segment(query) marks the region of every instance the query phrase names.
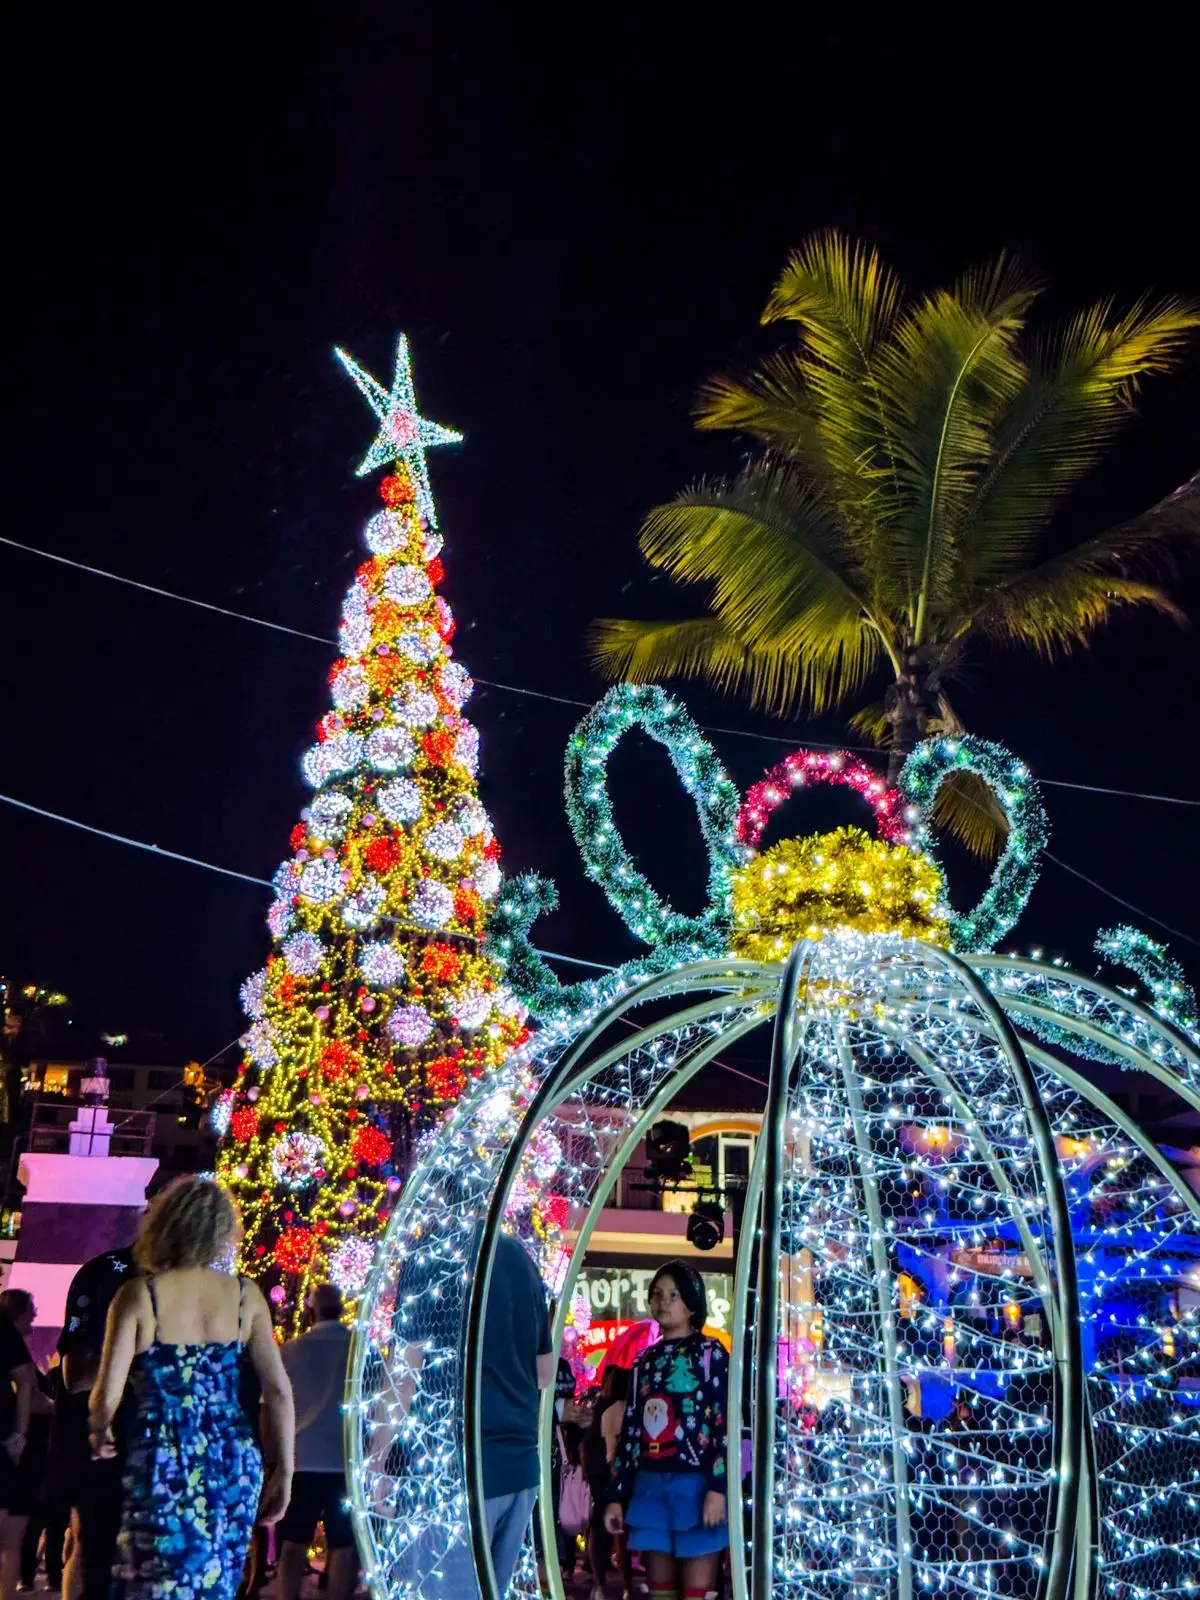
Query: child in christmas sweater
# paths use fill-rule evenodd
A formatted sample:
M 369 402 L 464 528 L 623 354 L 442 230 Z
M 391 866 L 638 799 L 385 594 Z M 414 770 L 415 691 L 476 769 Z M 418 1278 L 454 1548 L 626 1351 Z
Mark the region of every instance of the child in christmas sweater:
M 700 1273 L 687 1262 L 676 1260 L 662 1266 L 650 1284 L 649 1307 L 662 1332 L 662 1340 L 648 1348 L 634 1367 L 604 1523 L 610 1533 L 627 1532 L 629 1544 L 644 1556 L 651 1600 L 704 1600 L 718 1593 L 723 1552 L 728 1547 L 727 1466 L 728 1357 L 720 1342 L 702 1333 L 706 1314 L 706 1293 Z

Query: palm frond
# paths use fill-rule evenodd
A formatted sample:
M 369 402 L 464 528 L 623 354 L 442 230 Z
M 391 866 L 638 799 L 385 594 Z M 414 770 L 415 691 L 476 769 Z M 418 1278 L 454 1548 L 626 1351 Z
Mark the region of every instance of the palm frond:
M 703 679 L 724 692 L 744 694 L 752 704 L 774 714 L 792 714 L 811 693 L 813 663 L 789 644 L 745 644 L 727 629 L 718 618 L 704 617 L 677 622 L 646 622 L 602 618 L 592 626 L 589 654 L 593 664 L 604 677 L 642 682 L 671 678 Z
M 903 507 L 896 519 L 893 559 L 902 570 L 910 597 L 910 617 L 918 642 L 924 635 L 929 601 L 950 591 L 957 565 L 957 541 L 979 482 L 989 467 L 992 435 L 998 418 L 1019 392 L 1026 375 L 1019 343 L 1036 290 L 1014 265 L 1003 260 L 965 280 L 958 296 L 942 291 L 928 297 L 900 320 L 881 361 L 880 387 L 895 447 Z
M 1137 606 L 1147 606 L 1185 627 L 1188 617 L 1161 587 L 1152 583 L 1073 565 L 1062 557 L 992 589 L 987 598 L 970 618 L 965 630 L 1000 643 L 1022 645 L 1049 660 L 1087 644 L 1097 629 L 1119 611 Z
M 740 378 L 720 375 L 708 381 L 701 389 L 695 409 L 697 427 L 703 430 L 739 430 L 749 433 L 780 454 L 810 467 L 821 462 L 823 452 L 819 422 L 814 414 L 804 366 L 793 354 L 778 352 L 765 356 L 751 372 Z
M 1200 303 L 1168 298 L 1116 314 L 1107 302 L 1089 308 L 1033 346 L 1028 378 L 995 430 L 992 463 L 979 486 L 962 546 L 962 576 L 967 584 L 986 584 L 1026 561 L 1048 520 L 1066 496 L 1098 464 L 1120 427 L 1128 420 L 1138 384 L 1146 376 L 1174 368 L 1200 324 Z
M 880 700 L 863 707 L 848 719 L 848 726 L 856 733 L 882 747 L 887 743 L 891 727 L 885 702 Z
M 874 251 L 833 231 L 809 237 L 790 259 L 764 310 L 763 322 L 786 321 L 796 333 L 797 347 L 783 365 L 769 357 L 749 378 L 718 381 L 702 393 L 697 424 L 704 429 L 736 426 L 760 408 L 764 392 L 773 401 L 792 393 L 801 397 L 806 421 L 802 430 L 790 437 L 775 414 L 765 419 L 772 432 L 771 442 L 805 465 L 840 509 L 850 533 L 869 543 L 885 523 L 894 493 L 894 469 L 884 413 L 876 391 L 875 364 L 901 305 L 901 285 Z
M 833 229 L 813 234 L 793 253 L 773 290 L 763 314 L 763 323 L 784 320 L 794 323 L 811 352 L 832 367 L 845 371 L 868 366 L 874 349 L 886 337 L 901 302 L 901 283 L 875 250 Z
M 1078 561 L 1098 565 L 1107 562 L 1120 571 L 1154 572 L 1170 567 L 1173 554 L 1180 544 L 1200 545 L 1200 477 L 1199 473 L 1146 511 L 1077 546 L 1068 554 Z
M 858 567 L 825 500 L 785 466 L 754 465 L 736 479 L 703 482 L 647 514 L 640 535 L 641 550 L 650 564 L 685 582 L 713 582 L 715 609 L 740 637 L 777 634 L 800 625 L 802 631 L 842 630 L 849 621 L 857 628 L 868 608 Z
M 931 820 L 935 828 L 953 835 L 970 853 L 986 859 L 994 859 L 1007 839 L 1008 827 L 1004 812 L 988 784 L 972 772 L 959 771 L 951 774 L 940 787 L 932 809 Z

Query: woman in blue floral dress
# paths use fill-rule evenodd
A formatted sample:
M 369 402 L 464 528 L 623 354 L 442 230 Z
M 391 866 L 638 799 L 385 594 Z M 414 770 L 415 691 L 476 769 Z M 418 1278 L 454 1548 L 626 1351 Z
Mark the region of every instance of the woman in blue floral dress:
M 123 1452 L 123 1511 L 118 1574 L 127 1600 L 234 1600 L 255 1522 L 279 1520 L 290 1497 L 294 1431 L 292 1397 L 273 1334 L 268 1305 L 254 1284 L 214 1268 L 236 1243 L 239 1219 L 229 1195 L 209 1180 L 186 1178 L 163 1190 L 146 1215 L 134 1252 L 144 1276 L 125 1285 L 112 1304 L 98 1378 L 89 1401 L 93 1451 L 108 1456 Z M 275 1464 L 263 1488 L 263 1457 L 241 1395 L 247 1365 L 262 1385 L 267 1460 Z

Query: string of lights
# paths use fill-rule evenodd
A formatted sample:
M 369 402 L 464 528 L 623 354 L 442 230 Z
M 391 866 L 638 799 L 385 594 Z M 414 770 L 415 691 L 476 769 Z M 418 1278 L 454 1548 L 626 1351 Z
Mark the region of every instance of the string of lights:
M 6 536 L 0 536 L 0 544 L 34 556 L 148 593 L 310 642 L 336 646 L 333 639 L 216 604 L 93 566 Z M 1042 786 L 1062 788 L 1079 792 L 1194 808 L 1200 808 L 1200 799 L 1176 796 L 1041 777 Z M 588 710 L 594 702 L 476 676 L 478 685 L 526 697 Z M 700 723 L 701 730 L 710 734 L 749 739 L 779 747 L 790 743 L 790 736 L 767 734 L 752 730 Z M 809 740 L 811 748 L 832 751 L 850 751 L 856 754 L 879 758 L 879 748 L 872 746 L 852 746 Z

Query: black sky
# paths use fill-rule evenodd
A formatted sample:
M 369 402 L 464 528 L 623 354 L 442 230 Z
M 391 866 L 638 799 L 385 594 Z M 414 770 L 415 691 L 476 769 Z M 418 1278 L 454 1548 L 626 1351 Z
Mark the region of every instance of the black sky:
M 501 8 L 351 4 L 141 15 L 114 9 L 77 27 L 28 15 L 10 56 L 8 408 L 5 532 L 64 555 L 321 634 L 332 633 L 373 492 L 352 477 L 372 420 L 328 353 L 339 342 L 385 378 L 397 329 L 412 337 L 422 409 L 468 436 L 433 461 L 461 659 L 481 676 L 592 700 L 601 690 L 585 663 L 583 629 L 595 614 L 683 613 L 688 601 L 646 574 L 635 549 L 639 514 L 701 472 L 735 467 L 741 445 L 691 432 L 688 403 L 703 377 L 762 348 L 756 317 L 788 250 L 811 229 L 833 223 L 875 239 L 919 288 L 1006 244 L 1022 249 L 1053 284 L 1052 306 L 1149 289 L 1200 294 L 1194 215 L 1199 149 L 1187 48 L 1131 15 L 1117 35 L 1056 38 L 1014 15 L 981 13 L 959 34 L 890 9 L 846 8 L 842 31 L 802 7 L 747 5 L 705 27 L 696 8 L 529 13 Z M 0 547 L 0 789 L 39 805 L 249 873 L 270 876 L 304 797 L 296 762 L 323 707 L 330 651 L 120 588 Z M 266 956 L 265 895 L 250 886 L 150 858 L 4 809 L 0 971 L 61 986 L 104 1027 L 133 1032 L 162 1059 L 207 1054 L 238 1033 L 237 983 Z M 1198 636 L 1127 622 L 1086 659 L 1047 670 L 983 658 L 959 708 L 976 731 L 1011 744 L 1048 778 L 1200 797 Z M 561 811 L 561 755 L 576 713 L 488 689 L 472 705 L 484 736 L 484 789 L 512 870 L 534 867 L 557 877 L 565 908 L 538 932 L 554 947 L 606 960 L 632 953 L 597 891 L 584 881 Z M 1196 811 L 1049 789 L 1056 853 L 1197 939 Z M 1189 376 L 1152 389 L 1140 420 L 1061 529 L 1080 536 L 1158 499 L 1200 467 L 1200 357 Z M 655 880 L 687 902 L 700 894 L 699 840 L 662 759 L 627 750 L 615 764 L 614 787 L 628 839 L 653 857 Z M 1048 866 L 1020 933 L 1089 966 L 1093 933 L 1121 915 L 1099 895 Z M 839 738 L 836 720 L 787 730 L 692 687 L 684 695 L 698 719 L 781 734 L 777 748 L 722 736 L 717 748 L 742 786 L 802 737 Z M 1181 592 L 1200 617 L 1195 564 Z M 1200 949 L 1175 943 L 1195 973 Z

